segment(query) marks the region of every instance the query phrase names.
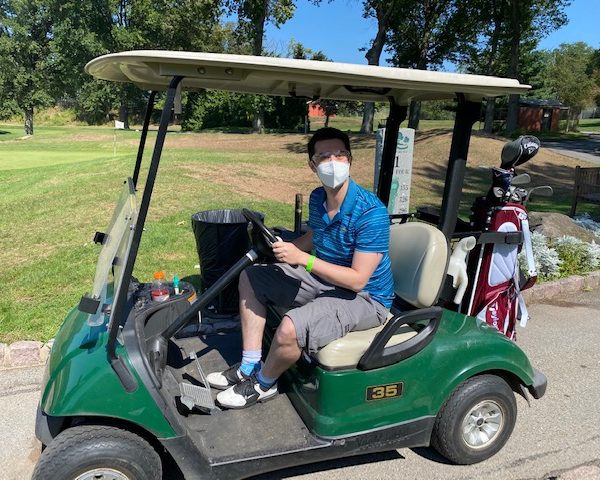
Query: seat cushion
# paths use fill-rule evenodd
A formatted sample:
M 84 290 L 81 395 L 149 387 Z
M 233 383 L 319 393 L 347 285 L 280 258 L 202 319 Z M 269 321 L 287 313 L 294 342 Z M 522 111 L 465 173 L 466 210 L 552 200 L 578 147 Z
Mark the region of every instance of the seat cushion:
M 378 327 L 360 331 L 352 331 L 343 337 L 333 341 L 321 349 L 316 356 L 316 360 L 324 367 L 333 369 L 350 368 L 355 368 L 360 359 L 371 344 L 376 335 L 384 328 L 385 324 Z M 408 325 L 403 325 L 399 330 L 397 334 L 391 337 L 385 346 L 392 346 L 403 342 L 415 336 L 418 333 Z M 394 316 L 390 313 L 387 320 L 391 319 Z
M 430 307 L 435 303 L 445 277 L 448 259 L 448 242 L 443 233 L 435 227 L 421 222 L 411 222 L 402 224 L 395 224 L 390 227 L 390 248 L 389 253 L 394 281 L 394 288 L 396 295 L 413 306 L 420 308 Z

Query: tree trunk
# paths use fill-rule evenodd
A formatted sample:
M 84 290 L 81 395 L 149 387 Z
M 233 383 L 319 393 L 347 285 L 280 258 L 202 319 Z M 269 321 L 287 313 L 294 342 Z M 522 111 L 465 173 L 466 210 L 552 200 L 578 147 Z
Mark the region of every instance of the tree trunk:
M 33 126 L 33 107 L 27 107 L 25 110 L 25 120 L 24 127 L 26 136 L 27 135 L 33 135 L 34 131 Z
M 501 29 L 503 20 L 502 9 L 495 0 L 492 0 L 491 5 L 492 15 L 492 19 L 494 27 L 490 39 L 490 51 L 487 64 L 486 75 L 497 75 L 495 68 L 497 58 Z M 493 125 L 495 113 L 495 109 L 496 97 L 488 97 L 486 103 L 484 127 L 484 132 L 491 134 L 493 133 Z
M 360 131 L 360 133 L 373 133 L 373 126 L 375 107 L 374 102 L 365 102 L 364 105 L 363 116 Z
M 511 0 L 511 18 L 510 20 L 512 29 L 511 46 L 511 55 L 508 76 L 512 78 L 518 78 L 519 64 L 518 66 L 521 34 L 520 13 L 520 4 L 521 0 Z M 510 135 L 518 127 L 519 101 L 520 96 L 517 94 L 511 94 L 509 98 L 506 126 L 506 134 Z
M 369 65 L 378 65 L 383 48 L 385 44 L 386 36 L 389 26 L 393 10 L 396 5 L 396 1 L 391 1 L 384 5 L 377 3 L 375 7 L 378 24 L 378 30 L 371 46 L 365 55 Z M 364 107 L 360 133 L 372 133 L 375 109 L 373 102 L 365 102 Z
M 410 104 L 409 111 L 409 117 L 408 128 L 412 128 L 416 130 L 418 129 L 421 106 L 421 102 L 412 100 Z
M 489 97 L 487 98 L 485 114 L 484 131 L 489 134 L 493 133 L 493 124 L 495 112 L 495 105 L 496 97 Z
M 264 118 L 262 112 L 255 112 L 253 117 L 252 124 L 253 132 L 263 134 L 264 132 Z
M 324 127 L 327 128 L 329 126 L 329 122 L 330 116 L 326 114 L 325 119 Z
M 252 19 L 254 24 L 254 36 L 252 40 L 252 54 L 256 56 L 261 56 L 263 44 L 264 30 L 267 14 L 268 5 L 269 0 L 262 0 L 262 3 L 256 11 L 256 16 Z M 254 111 L 252 122 L 253 133 L 264 133 L 264 115 L 259 107 L 255 113 Z

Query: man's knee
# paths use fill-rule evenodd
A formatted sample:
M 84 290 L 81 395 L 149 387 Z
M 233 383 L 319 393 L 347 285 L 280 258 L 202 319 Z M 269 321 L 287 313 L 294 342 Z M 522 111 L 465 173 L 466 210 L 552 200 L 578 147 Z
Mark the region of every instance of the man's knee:
M 238 285 L 238 289 L 239 293 L 242 298 L 247 298 L 248 294 L 254 295 L 254 291 L 253 289 L 246 270 L 243 270 L 239 277 Z
M 276 336 L 279 343 L 297 343 L 297 334 L 295 326 L 291 319 L 286 314 L 283 318 L 276 332 Z

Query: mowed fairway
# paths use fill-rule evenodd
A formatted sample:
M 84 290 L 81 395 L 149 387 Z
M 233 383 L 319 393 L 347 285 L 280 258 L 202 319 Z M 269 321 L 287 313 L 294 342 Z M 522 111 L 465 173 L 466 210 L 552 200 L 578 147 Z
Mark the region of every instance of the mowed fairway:
M 0 264 L 2 268 L 2 287 L 0 291 L 0 342 L 8 343 L 18 340 L 47 340 L 53 336 L 65 315 L 92 286 L 99 246 L 91 242 L 95 232 L 105 230 L 125 178 L 133 172 L 140 132 L 118 131 L 115 156 L 113 129 L 97 127 L 39 127 L 33 137 L 25 139 L 20 126 L 0 126 Z M 141 281 L 150 281 L 155 270 L 164 270 L 168 278 L 198 275 L 198 261 L 190 218 L 193 213 L 207 209 L 247 207 L 266 213 L 266 225 L 292 226 L 294 194 L 303 192 L 305 200 L 318 181 L 308 168 L 305 147 L 308 137 L 300 134 L 268 134 L 182 133 L 173 130 L 168 136 L 134 274 Z M 438 205 L 443 191 L 443 183 L 451 136 L 446 128 L 419 132 L 416 140 L 411 205 Z M 567 212 L 574 166 L 581 163 L 551 152 L 542 152 L 521 171 L 527 171 L 533 176 L 533 184 L 552 184 L 557 192 L 554 199 L 545 203 L 532 203 L 533 208 Z M 470 199 L 488 189 L 489 172 L 479 167 L 498 165 L 503 139 L 472 137 L 466 188 Z M 352 139 L 354 160 L 351 174 L 361 185 L 372 188 L 375 137 L 354 135 Z M 145 153 L 138 195 L 139 202 L 156 134 L 151 131 Z M 468 213 L 468 199 L 461 210 Z

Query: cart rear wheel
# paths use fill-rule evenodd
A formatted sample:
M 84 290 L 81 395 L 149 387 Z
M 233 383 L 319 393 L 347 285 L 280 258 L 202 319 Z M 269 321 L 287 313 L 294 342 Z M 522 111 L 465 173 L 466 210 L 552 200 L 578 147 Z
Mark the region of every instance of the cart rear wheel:
M 43 452 L 32 476 L 32 480 L 52 479 L 69 480 L 160 480 L 162 476 L 162 468 L 159 455 L 144 439 L 128 431 L 112 427 L 102 426 L 77 426 L 61 432 Z
M 502 378 L 492 375 L 482 375 L 467 380 L 458 386 L 443 405 L 435 421 L 431 444 L 438 452 L 451 461 L 458 464 L 473 464 L 487 459 L 494 455 L 505 445 L 513 430 L 516 420 L 517 409 L 516 402 L 512 389 Z

